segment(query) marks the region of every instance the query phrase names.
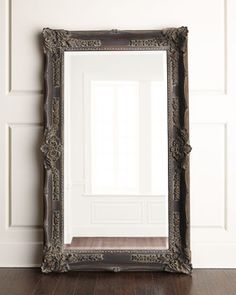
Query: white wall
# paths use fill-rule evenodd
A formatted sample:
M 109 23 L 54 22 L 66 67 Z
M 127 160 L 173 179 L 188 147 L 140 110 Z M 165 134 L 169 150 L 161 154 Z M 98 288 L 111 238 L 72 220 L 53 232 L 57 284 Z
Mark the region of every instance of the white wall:
M 39 264 L 42 239 L 41 225 L 42 221 L 41 209 L 42 205 L 42 166 L 38 150 L 40 145 L 42 130 L 42 74 L 43 64 L 40 35 L 42 27 L 61 28 L 75 30 L 104 29 L 156 29 L 164 27 L 187 25 L 189 29 L 189 66 L 190 88 L 191 142 L 193 149 L 191 157 L 191 209 L 193 266 L 198 267 L 236 267 L 236 180 L 236 142 L 235 138 L 236 130 L 235 112 L 236 108 L 236 90 L 235 81 L 236 73 L 235 44 L 236 26 L 235 16 L 236 6 L 235 0 L 181 0 L 177 1 L 171 0 L 122 0 L 118 1 L 104 0 L 97 1 L 65 0 L 0 0 L 0 157 L 0 266 L 30 266 Z

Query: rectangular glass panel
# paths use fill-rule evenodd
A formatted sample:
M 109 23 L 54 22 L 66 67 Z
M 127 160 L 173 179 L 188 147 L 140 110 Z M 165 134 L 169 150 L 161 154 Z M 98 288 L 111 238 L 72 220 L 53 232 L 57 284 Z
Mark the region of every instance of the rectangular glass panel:
M 64 58 L 65 73 L 64 90 L 65 117 L 64 144 L 65 173 L 64 182 L 64 228 L 65 246 L 70 248 L 91 249 L 168 249 L 168 141 L 167 106 L 167 88 L 166 51 L 139 51 L 127 52 L 104 51 L 102 52 L 66 52 Z

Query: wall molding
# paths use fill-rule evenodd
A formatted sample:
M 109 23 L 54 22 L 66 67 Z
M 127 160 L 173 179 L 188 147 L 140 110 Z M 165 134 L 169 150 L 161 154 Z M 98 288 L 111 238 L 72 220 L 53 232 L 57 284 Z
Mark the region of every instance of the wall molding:
M 8 163 L 7 165 L 8 169 L 8 178 L 7 176 L 8 182 L 8 191 L 7 204 L 8 202 L 7 211 L 8 219 L 7 226 L 7 230 L 35 230 L 37 231 L 42 229 L 42 225 L 18 225 L 14 224 L 13 219 L 13 206 L 12 208 L 13 202 L 12 188 L 13 182 L 13 175 L 12 177 L 13 165 L 12 161 L 13 147 L 12 143 L 13 137 L 13 131 L 14 127 L 20 127 L 27 128 L 38 127 L 43 128 L 43 124 L 41 123 L 25 123 L 21 122 L 23 123 L 6 123 L 7 133 L 7 145 Z

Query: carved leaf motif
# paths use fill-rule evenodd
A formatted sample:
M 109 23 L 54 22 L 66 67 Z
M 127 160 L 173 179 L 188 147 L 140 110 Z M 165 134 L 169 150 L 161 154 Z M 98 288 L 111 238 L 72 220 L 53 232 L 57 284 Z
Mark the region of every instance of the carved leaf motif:
M 45 133 L 45 143 L 41 148 L 41 149 L 45 156 L 45 165 L 46 169 L 50 169 L 55 166 L 55 164 L 60 157 L 62 149 L 62 146 L 58 138 L 53 132 L 46 130 Z
M 57 200 L 57 202 L 60 198 L 60 176 L 59 172 L 57 168 L 53 166 L 51 170 L 52 170 L 52 194 L 53 200 Z
M 52 242 L 53 246 L 58 247 L 59 249 L 60 245 L 60 212 L 59 210 L 55 210 L 54 212 L 53 210 L 53 214 L 52 219 L 53 217 L 52 224 Z
M 55 272 L 67 272 L 68 270 L 68 264 L 67 259 L 63 252 L 61 252 L 59 248 L 52 247 L 51 245 L 49 246 L 44 247 L 44 253 L 43 262 L 41 266 L 41 268 L 42 272 L 47 273 L 54 271 Z
M 41 147 L 41 150 L 44 154 L 44 165 L 47 170 L 51 170 L 52 176 L 52 190 L 53 200 L 59 200 L 60 186 L 60 177 L 59 172 L 56 166 L 56 163 L 59 159 L 61 155 L 62 151 L 62 145 L 57 135 L 58 129 L 59 131 L 60 116 L 59 112 L 60 108 L 59 100 L 57 98 L 53 98 L 52 103 L 52 125 L 50 129 L 46 129 L 45 131 L 44 138 L 45 138 L 44 143 Z
M 175 201 L 179 201 L 180 199 L 180 179 L 179 172 L 178 174 L 175 170 L 173 178 L 173 197 Z
M 74 38 L 71 36 L 71 32 L 64 30 L 54 30 L 47 28 L 46 27 L 43 31 L 44 43 L 45 49 L 49 50 L 49 51 L 54 53 L 61 50 L 72 49 L 74 49 L 80 47 L 100 47 L 102 43 L 101 40 L 87 40 Z
M 177 130 L 177 137 L 175 140 L 174 139 L 170 148 L 171 153 L 173 157 L 180 165 L 183 169 L 186 169 L 186 160 L 187 156 L 191 151 L 192 148 L 191 147 L 188 142 L 188 133 L 186 129 L 180 129 L 176 128 Z
M 67 252 L 63 251 L 61 246 L 60 225 L 61 216 L 59 210 L 54 210 L 52 218 L 52 241 L 50 245 L 44 247 L 43 256 L 43 262 L 41 268 L 42 272 L 46 273 L 51 272 L 67 272 L 69 269 L 68 263 L 89 262 L 101 261 L 104 259 L 103 254 L 95 254 L 83 253 Z
M 152 38 L 154 39 L 142 39 L 130 40 L 129 45 L 129 46 L 134 47 L 157 47 L 162 45 L 163 46 L 162 42 L 157 40 L 158 39 Z
M 181 50 L 184 49 L 184 44 L 187 38 L 188 31 L 187 27 L 182 27 L 178 28 L 174 28 L 168 29 L 162 31 L 163 36 L 166 38 L 176 46 L 180 48 Z
M 45 166 L 48 170 L 49 169 L 55 166 L 55 164 L 58 160 L 60 157 L 62 149 L 62 145 L 58 137 L 57 138 L 57 133 L 59 129 L 59 101 L 57 98 L 53 98 L 52 105 L 52 125 L 50 129 L 46 129 L 44 137 L 45 137 L 44 143 L 41 148 L 41 149 L 45 156 Z
M 44 50 L 45 54 L 48 50 L 51 53 L 53 73 L 53 82 L 56 87 L 60 87 L 61 73 L 61 59 L 62 51 L 67 49 L 74 50 L 77 48 L 83 47 L 81 48 L 88 47 L 100 47 L 102 43 L 101 44 L 101 40 L 85 40 L 81 39 L 73 38 L 70 31 L 62 30 L 53 30 L 48 28 L 43 29 L 44 46 Z
M 190 264 L 189 260 L 186 259 L 181 257 L 182 256 L 175 252 L 173 252 L 169 254 L 132 254 L 131 257 L 131 261 L 141 263 L 154 263 L 163 265 L 163 269 L 166 271 L 173 272 L 179 272 L 187 274 L 191 274 L 192 270 L 191 264 Z
M 68 262 L 73 263 L 83 262 L 88 261 L 93 262 L 98 261 L 102 261 L 104 259 L 103 254 L 99 254 L 77 253 L 69 253 L 67 254 Z
M 173 215 L 172 229 L 170 233 L 170 243 L 169 247 L 170 249 L 166 252 L 161 251 L 155 254 L 131 254 L 131 261 L 135 262 L 144 263 L 155 263 L 160 264 L 164 266 L 164 270 L 171 272 L 180 272 L 190 274 L 192 270 L 192 267 L 190 261 L 190 252 L 187 248 L 182 249 L 180 242 L 181 242 L 180 235 L 180 220 L 179 213 L 175 212 Z
M 43 262 L 41 268 L 42 272 L 46 273 L 53 272 L 66 272 L 70 269 L 68 263 L 90 262 L 102 261 L 104 259 L 103 254 L 98 254 L 78 253 L 74 253 L 64 252 L 59 248 L 61 247 L 54 247 L 50 245 L 51 246 L 46 246 L 44 249 L 44 253 Z

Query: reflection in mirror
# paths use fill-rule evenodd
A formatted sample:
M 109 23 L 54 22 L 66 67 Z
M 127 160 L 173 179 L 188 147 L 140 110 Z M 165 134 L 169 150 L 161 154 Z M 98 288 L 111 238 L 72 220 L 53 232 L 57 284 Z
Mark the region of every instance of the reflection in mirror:
M 168 142 L 167 109 L 167 59 L 165 51 L 122 51 L 76 52 L 65 52 L 64 59 L 64 102 L 65 106 L 64 121 L 64 237 L 65 247 L 82 249 L 168 249 Z

